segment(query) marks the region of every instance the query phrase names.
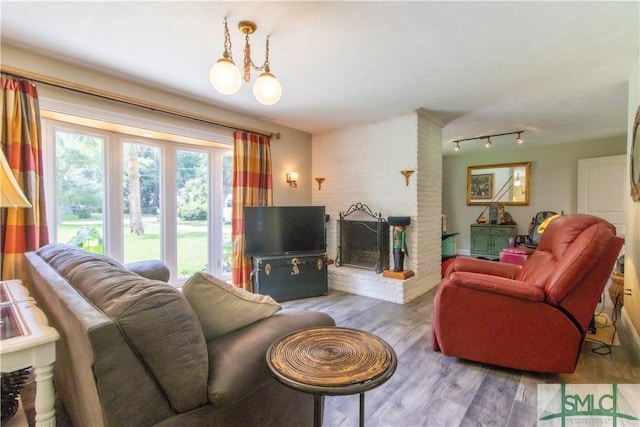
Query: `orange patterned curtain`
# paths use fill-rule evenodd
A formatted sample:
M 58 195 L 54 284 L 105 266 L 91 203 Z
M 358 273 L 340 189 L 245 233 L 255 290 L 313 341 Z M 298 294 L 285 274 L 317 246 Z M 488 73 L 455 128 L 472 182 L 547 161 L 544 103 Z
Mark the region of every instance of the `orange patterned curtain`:
M 245 243 L 244 236 L 244 225 L 243 210 L 244 206 L 270 206 L 273 202 L 270 141 L 269 137 L 248 133 L 235 131 L 234 139 L 232 230 L 232 283 L 237 286 L 249 291 L 253 292 L 253 284 L 251 278 L 252 265 L 251 259 L 244 256 Z
M 1 75 L 2 102 L 0 109 L 2 114 L 1 129 L 1 146 L 11 170 L 26 197 L 31 204 L 32 208 L 2 208 L 0 223 L 0 270 L 2 279 L 21 279 L 26 282 L 23 253 L 35 250 L 48 243 L 48 234 L 44 196 L 42 145 L 39 105 L 36 88 L 32 81 Z

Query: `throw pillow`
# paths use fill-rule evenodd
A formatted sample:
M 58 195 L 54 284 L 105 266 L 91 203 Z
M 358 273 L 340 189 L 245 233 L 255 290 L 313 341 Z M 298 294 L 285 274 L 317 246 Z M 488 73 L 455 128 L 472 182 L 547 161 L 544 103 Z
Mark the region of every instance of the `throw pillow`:
M 182 291 L 194 310 L 200 322 L 207 341 L 226 334 L 260 320 L 271 316 L 282 308 L 273 298 L 267 295 L 255 294 L 237 287 L 206 273 L 199 272 L 192 275 L 184 285 Z

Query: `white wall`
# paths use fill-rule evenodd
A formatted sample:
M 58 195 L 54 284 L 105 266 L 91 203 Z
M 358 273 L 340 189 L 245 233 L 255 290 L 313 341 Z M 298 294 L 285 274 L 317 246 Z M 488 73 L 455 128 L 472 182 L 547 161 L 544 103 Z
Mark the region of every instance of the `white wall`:
M 625 259 L 624 284 L 625 292 L 624 301 L 623 318 L 628 325 L 632 325 L 633 335 L 637 355 L 640 360 L 640 202 L 634 202 L 630 195 L 630 182 L 626 189 L 628 194 L 625 246 Z M 640 59 L 637 59 L 630 75 L 629 90 L 628 129 L 632 129 L 637 108 L 640 106 Z M 627 152 L 631 152 L 632 135 L 630 131 L 627 142 Z

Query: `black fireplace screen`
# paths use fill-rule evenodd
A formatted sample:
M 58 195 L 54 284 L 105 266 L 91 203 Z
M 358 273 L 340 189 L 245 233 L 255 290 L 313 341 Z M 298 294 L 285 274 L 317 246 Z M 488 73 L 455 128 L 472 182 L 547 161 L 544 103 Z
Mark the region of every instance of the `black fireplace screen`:
M 361 203 L 355 203 L 345 213 L 341 213 L 338 221 L 339 239 L 338 254 L 336 258 L 336 266 L 350 266 L 374 270 L 377 274 L 389 268 L 389 226 L 386 220 L 380 214 L 376 215 L 372 213 L 368 206 Z M 346 220 L 346 217 L 356 212 L 365 213 L 368 219 L 364 220 L 352 218 Z

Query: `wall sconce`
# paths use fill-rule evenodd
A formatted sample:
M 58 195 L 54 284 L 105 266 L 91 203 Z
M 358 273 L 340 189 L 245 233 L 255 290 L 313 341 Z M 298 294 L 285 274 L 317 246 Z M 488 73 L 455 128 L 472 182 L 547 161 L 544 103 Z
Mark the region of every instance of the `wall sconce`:
M 296 172 L 289 172 L 291 173 L 286 173 L 286 182 L 292 187 L 297 187 L 298 175 L 298 173 Z
M 405 177 L 405 183 L 407 187 L 409 184 L 409 178 L 414 172 L 414 170 L 400 170 L 401 174 Z
M 316 177 L 315 180 L 316 180 L 318 184 L 318 188 L 319 192 L 321 190 L 321 186 L 323 182 L 326 179 L 323 177 Z

